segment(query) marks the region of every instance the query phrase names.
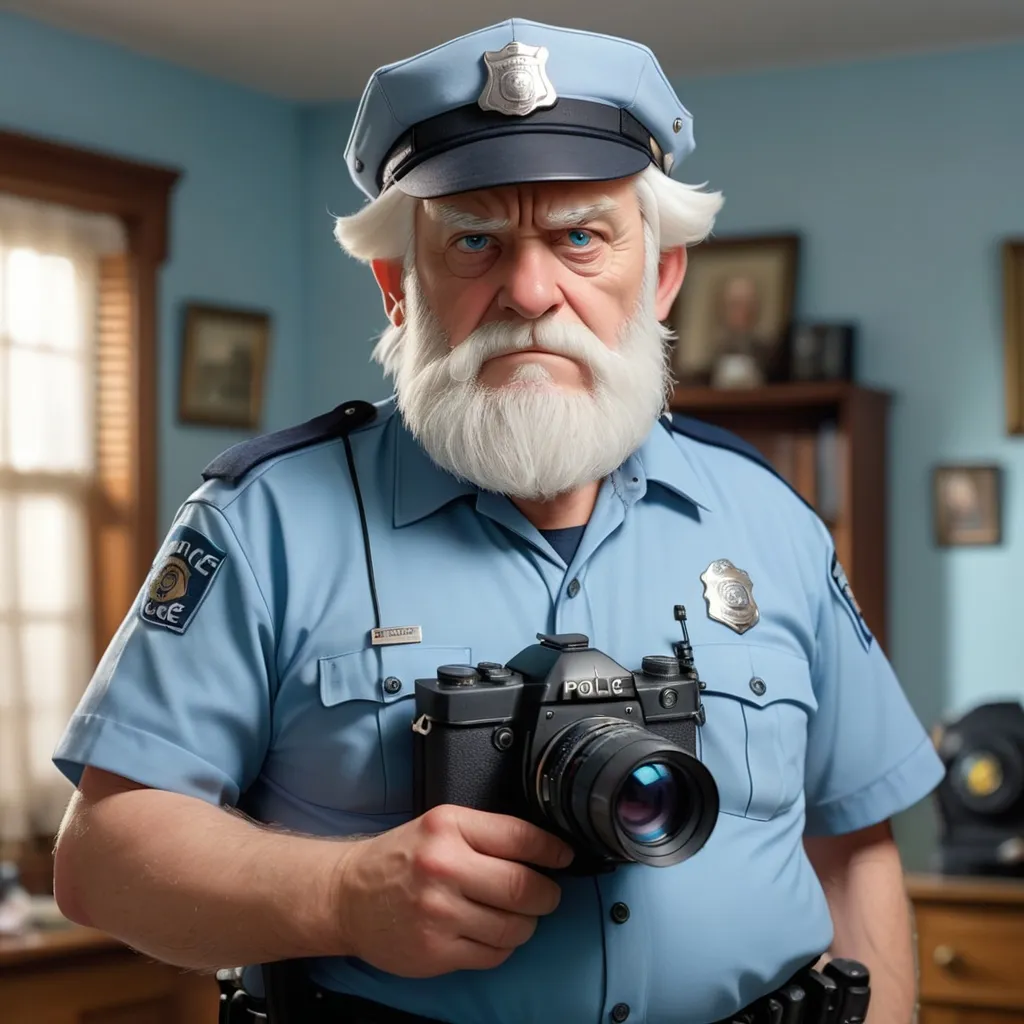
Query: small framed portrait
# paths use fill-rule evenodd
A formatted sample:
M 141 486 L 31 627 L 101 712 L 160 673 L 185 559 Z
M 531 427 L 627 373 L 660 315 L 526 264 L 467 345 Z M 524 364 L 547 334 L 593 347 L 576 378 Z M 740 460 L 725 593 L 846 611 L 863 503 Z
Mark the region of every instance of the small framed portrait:
M 192 303 L 185 308 L 179 395 L 179 419 L 184 423 L 257 429 L 262 419 L 264 380 L 270 342 L 271 319 L 266 312 L 235 309 Z
M 675 378 L 682 384 L 709 384 L 716 387 L 754 387 L 788 377 L 787 343 L 794 309 L 800 247 L 799 235 L 712 239 L 689 248 L 686 276 L 666 323 L 675 334 L 671 363 Z
M 935 538 L 938 546 L 995 545 L 1001 544 L 1001 470 L 996 465 L 942 465 L 933 470 L 933 490 Z
M 1024 240 L 1011 240 L 1003 244 L 1004 339 L 1004 359 L 1006 418 L 1007 433 L 1013 435 L 1024 434 Z

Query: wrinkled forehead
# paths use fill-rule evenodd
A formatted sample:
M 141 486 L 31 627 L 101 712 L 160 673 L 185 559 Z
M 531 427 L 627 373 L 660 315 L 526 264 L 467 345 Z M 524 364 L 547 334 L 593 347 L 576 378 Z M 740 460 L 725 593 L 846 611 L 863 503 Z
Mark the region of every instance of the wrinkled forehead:
M 567 228 L 600 220 L 623 226 L 639 216 L 639 204 L 630 178 L 616 181 L 592 182 L 544 182 L 480 190 L 422 201 L 420 209 L 423 222 L 438 230 L 451 229 L 491 231 L 528 227 L 543 229 Z

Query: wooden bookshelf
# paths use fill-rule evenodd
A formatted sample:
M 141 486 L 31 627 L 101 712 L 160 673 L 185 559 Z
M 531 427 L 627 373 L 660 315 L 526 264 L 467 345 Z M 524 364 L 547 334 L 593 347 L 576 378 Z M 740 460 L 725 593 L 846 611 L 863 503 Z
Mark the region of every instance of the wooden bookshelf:
M 887 649 L 886 550 L 888 412 L 890 394 L 847 382 L 781 383 L 755 389 L 675 388 L 672 403 L 673 410 L 728 429 L 754 444 L 817 512 L 832 532 L 838 554 L 868 624 L 882 648 Z

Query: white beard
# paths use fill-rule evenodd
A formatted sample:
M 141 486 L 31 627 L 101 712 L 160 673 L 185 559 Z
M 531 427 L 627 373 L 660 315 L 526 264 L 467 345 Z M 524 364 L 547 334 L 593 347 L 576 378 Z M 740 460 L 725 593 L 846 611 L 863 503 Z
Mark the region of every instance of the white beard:
M 548 500 L 607 476 L 641 445 L 665 408 L 671 381 L 666 340 L 669 335 L 653 313 L 659 254 L 650 232 L 645 231 L 645 273 L 637 309 L 621 330 L 616 349 L 609 348 L 585 326 L 544 317 L 535 321 L 499 322 L 482 325 L 454 349 L 423 297 L 414 267 L 407 265 L 404 282 L 406 322 L 401 328 L 391 328 L 382 338 L 377 353 L 395 366 L 396 401 L 407 426 L 435 462 L 449 472 L 486 490 L 522 499 Z M 536 346 L 572 358 L 590 370 L 590 390 L 566 390 L 554 384 L 546 370 L 538 364 L 522 364 L 505 387 L 486 387 L 477 381 L 484 362 L 496 355 Z

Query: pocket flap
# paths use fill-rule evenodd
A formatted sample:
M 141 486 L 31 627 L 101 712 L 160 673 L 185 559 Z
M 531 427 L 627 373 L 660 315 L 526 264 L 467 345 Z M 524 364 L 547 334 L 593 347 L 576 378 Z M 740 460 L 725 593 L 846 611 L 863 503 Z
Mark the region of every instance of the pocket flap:
M 323 706 L 330 707 L 349 701 L 367 701 L 386 703 L 414 694 L 415 679 L 435 676 L 438 665 L 454 663 L 470 663 L 472 649 L 459 647 L 426 647 L 419 645 L 395 645 L 376 648 L 370 648 L 319 659 L 318 666 L 320 696 Z
M 706 684 L 705 693 L 727 696 L 757 707 L 764 707 L 779 701 L 790 701 L 813 711 L 818 707 L 811 683 L 809 664 L 802 655 L 779 648 L 736 643 L 694 647 L 695 665 L 702 681 Z

